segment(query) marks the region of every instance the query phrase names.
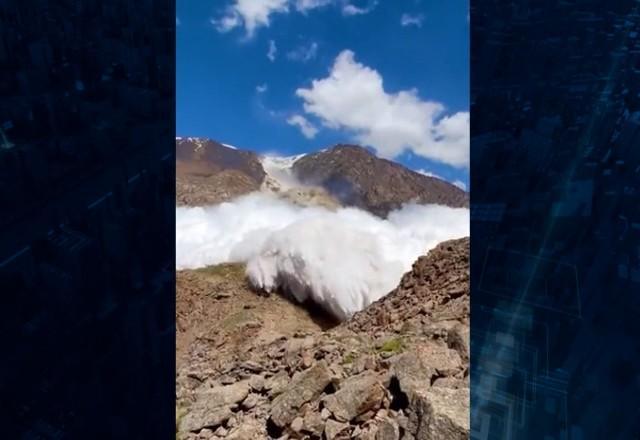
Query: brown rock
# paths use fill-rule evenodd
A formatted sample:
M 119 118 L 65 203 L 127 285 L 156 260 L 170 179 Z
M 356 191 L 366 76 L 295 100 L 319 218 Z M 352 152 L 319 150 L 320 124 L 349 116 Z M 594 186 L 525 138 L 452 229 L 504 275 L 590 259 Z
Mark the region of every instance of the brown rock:
M 276 426 L 282 428 L 290 424 L 297 415 L 299 409 L 304 403 L 317 398 L 331 381 L 330 373 L 325 362 L 321 361 L 314 366 L 306 370 L 293 379 L 288 389 L 283 393 L 274 399 L 271 410 L 271 419 Z
M 469 389 L 432 388 L 428 390 L 416 392 L 412 401 L 417 417 L 417 425 L 416 440 L 468 440 L 470 432 L 470 398 Z
M 324 405 L 333 415 L 336 420 L 346 422 L 351 420 L 361 414 L 380 407 L 385 391 L 380 382 L 379 376 L 374 373 L 367 372 L 362 374 L 352 377 L 344 381 L 338 391 L 328 396 L 324 400 Z
M 378 429 L 376 433 L 375 440 L 399 440 L 400 434 L 399 427 L 397 423 L 393 420 L 387 417 L 383 417 L 377 424 Z
M 179 431 L 197 431 L 203 428 L 212 427 L 216 427 L 230 418 L 232 414 L 231 407 L 240 402 L 246 398 L 249 392 L 249 385 L 247 380 L 230 385 L 216 387 L 197 394 L 195 403 L 189 408 L 189 412 L 180 421 Z
M 343 431 L 350 426 L 346 423 L 339 422 L 329 419 L 326 423 L 324 431 L 327 440 L 333 440 Z

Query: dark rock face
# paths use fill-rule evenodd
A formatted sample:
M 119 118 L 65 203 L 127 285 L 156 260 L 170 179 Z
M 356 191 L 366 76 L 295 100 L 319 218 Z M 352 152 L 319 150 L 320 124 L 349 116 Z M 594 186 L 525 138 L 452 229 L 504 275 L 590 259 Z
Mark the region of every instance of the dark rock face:
M 363 147 L 352 145 L 337 145 L 331 149 L 302 157 L 293 164 L 293 172 L 304 183 L 322 186 L 345 205 L 360 207 L 380 216 L 385 216 L 392 210 L 399 208 L 403 203 L 410 202 L 441 204 L 452 207 L 468 207 L 468 194 L 450 183 L 412 171 L 394 162 L 378 158 Z
M 194 206 L 220 203 L 250 192 L 259 190 L 266 174 L 257 154 L 249 151 L 232 149 L 212 140 L 199 138 L 178 138 L 176 142 L 176 196 L 178 205 L 185 205 Z

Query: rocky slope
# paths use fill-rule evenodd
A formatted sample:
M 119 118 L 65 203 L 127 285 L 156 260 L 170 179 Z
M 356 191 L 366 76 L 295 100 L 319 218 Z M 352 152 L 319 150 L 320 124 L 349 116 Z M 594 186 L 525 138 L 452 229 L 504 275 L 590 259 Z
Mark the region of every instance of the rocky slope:
M 326 189 L 345 205 L 360 207 L 383 217 L 390 211 L 399 208 L 403 203 L 414 201 L 426 204 L 431 203 L 455 207 L 468 207 L 468 194 L 450 183 L 412 171 L 394 162 L 378 158 L 363 147 L 352 145 L 338 145 L 332 148 L 300 158 L 293 165 L 293 172 L 302 182 L 320 186 Z
M 468 439 L 469 432 L 469 240 L 462 239 L 442 243 L 415 263 L 394 291 L 344 323 L 337 325 L 312 308 L 296 306 L 278 295 L 263 297 L 250 290 L 244 279 L 242 265 L 227 265 L 178 273 L 177 296 L 177 437 L 184 439 L 368 439 L 372 440 L 429 439 Z
M 268 191 L 302 206 L 316 205 L 334 209 L 340 206 L 356 206 L 383 217 L 406 202 L 433 203 L 455 207 L 468 206 L 468 194 L 453 185 L 440 179 L 422 175 L 393 162 L 378 158 L 364 148 L 351 145 L 338 145 L 318 153 L 280 158 L 263 158 L 252 152 L 239 150 L 211 140 L 195 138 L 177 138 L 176 143 L 177 162 L 176 166 L 177 198 L 178 205 L 199 206 L 223 202 L 254 191 Z
M 178 205 L 199 206 L 220 203 L 250 192 L 259 191 L 266 174 L 261 164 L 259 156 L 252 152 L 241 150 L 207 139 L 195 138 L 176 138 L 176 197 Z

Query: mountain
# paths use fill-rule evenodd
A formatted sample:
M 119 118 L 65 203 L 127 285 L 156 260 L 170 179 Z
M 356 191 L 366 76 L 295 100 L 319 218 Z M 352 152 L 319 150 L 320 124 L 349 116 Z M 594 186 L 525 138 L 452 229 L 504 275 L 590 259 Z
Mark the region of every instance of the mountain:
M 266 175 L 259 156 L 252 152 L 243 150 L 208 139 L 198 138 L 176 138 L 176 197 L 178 205 L 199 206 L 220 203 L 250 192 L 259 191 Z
M 332 148 L 302 157 L 293 164 L 293 172 L 303 183 L 322 186 L 345 205 L 360 207 L 383 217 L 390 211 L 399 208 L 403 203 L 414 201 L 424 204 L 438 204 L 453 207 L 468 207 L 468 194 L 450 183 L 412 171 L 397 163 L 377 157 L 363 147 L 352 145 L 337 145 Z
M 177 378 L 177 439 L 324 439 L 328 440 L 469 439 L 469 242 L 467 238 L 444 242 L 417 260 L 395 290 L 339 326 L 312 307 L 303 307 L 288 301 L 281 295 L 259 296 L 249 288 L 242 265 L 228 264 L 190 271 L 180 271 L 177 275 Z
M 197 138 L 176 138 L 176 162 L 177 201 L 179 205 L 195 206 L 219 203 L 255 191 L 269 191 L 289 200 L 303 205 L 316 204 L 331 208 L 341 206 L 356 206 L 383 217 L 406 202 L 432 203 L 455 207 L 468 207 L 468 194 L 450 183 L 412 171 L 401 165 L 375 156 L 365 148 L 353 145 L 340 145 L 315 153 L 281 158 L 264 156 L 207 139 Z

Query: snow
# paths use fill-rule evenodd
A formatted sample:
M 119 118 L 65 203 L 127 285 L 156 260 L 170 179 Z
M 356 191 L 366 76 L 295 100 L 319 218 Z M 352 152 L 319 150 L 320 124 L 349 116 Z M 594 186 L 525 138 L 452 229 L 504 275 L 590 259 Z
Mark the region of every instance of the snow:
M 207 208 L 176 208 L 176 265 L 178 269 L 202 267 L 227 262 L 246 262 L 248 279 L 256 287 L 268 291 L 283 290 L 300 302 L 311 299 L 339 319 L 344 320 L 386 294 L 397 286 L 403 273 L 409 270 L 415 260 L 442 241 L 469 235 L 469 210 L 462 208 L 451 208 L 442 206 L 409 204 L 382 219 L 356 208 L 343 208 L 333 211 L 317 207 L 299 207 L 267 193 L 254 193 L 229 202 Z M 274 161 L 281 165 L 287 161 Z

